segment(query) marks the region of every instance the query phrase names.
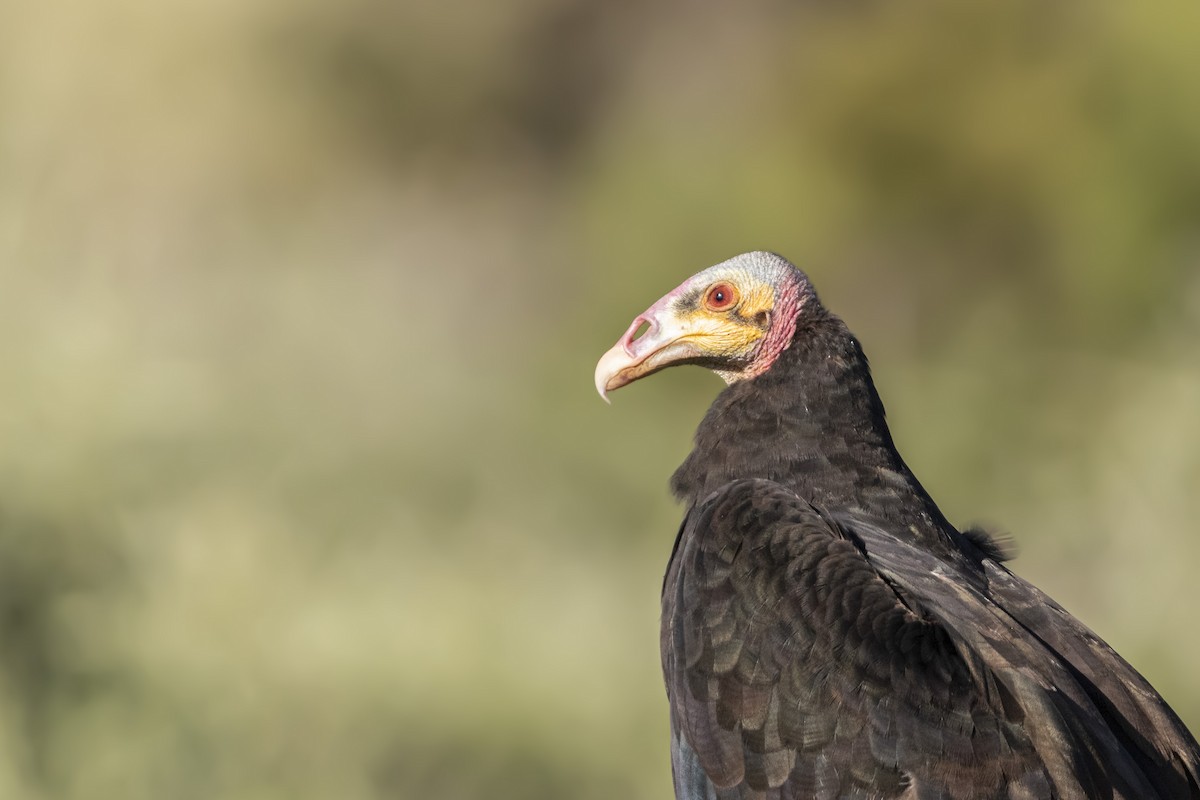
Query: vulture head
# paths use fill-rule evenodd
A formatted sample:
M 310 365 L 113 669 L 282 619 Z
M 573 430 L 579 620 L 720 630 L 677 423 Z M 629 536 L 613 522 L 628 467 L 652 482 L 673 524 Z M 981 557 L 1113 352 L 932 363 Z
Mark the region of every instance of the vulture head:
M 747 252 L 697 273 L 635 318 L 623 336 L 600 360 L 595 371 L 595 386 L 607 402 L 607 393 L 669 366 L 691 363 L 709 367 L 730 384 L 762 374 L 791 342 L 801 315 L 821 308 L 807 276 L 781 256 L 766 252 Z

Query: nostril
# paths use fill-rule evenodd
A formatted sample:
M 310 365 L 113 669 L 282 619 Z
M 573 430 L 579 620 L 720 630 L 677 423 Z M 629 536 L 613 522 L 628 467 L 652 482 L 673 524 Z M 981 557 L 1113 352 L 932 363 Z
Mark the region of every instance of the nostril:
M 658 328 L 657 323 L 651 316 L 641 315 L 632 322 L 623 339 L 622 343 L 626 352 L 633 357 L 635 350 L 636 343 L 644 337 L 653 333 Z

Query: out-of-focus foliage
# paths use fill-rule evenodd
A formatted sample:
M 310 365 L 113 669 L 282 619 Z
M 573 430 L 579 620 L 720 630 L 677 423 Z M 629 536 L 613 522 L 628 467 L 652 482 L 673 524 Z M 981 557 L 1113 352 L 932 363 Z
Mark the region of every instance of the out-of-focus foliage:
M 1146 673 L 1193 727 L 1199 727 L 1200 399 L 1200 16 L 1196 3 L 1040 2 L 1036 0 L 717 4 L 525 0 L 457 6 L 431 1 L 16 3 L 0 12 L 0 729 L 0 798 L 668 798 L 665 710 L 657 667 L 657 590 L 678 517 L 664 486 L 719 383 L 703 373 L 676 370 L 619 393 L 609 409 L 591 391 L 592 365 L 634 315 L 693 271 L 746 249 L 771 248 L 797 260 L 866 343 L 902 450 L 951 518 L 1011 530 L 1022 552 L 1015 566 L 1082 617 Z

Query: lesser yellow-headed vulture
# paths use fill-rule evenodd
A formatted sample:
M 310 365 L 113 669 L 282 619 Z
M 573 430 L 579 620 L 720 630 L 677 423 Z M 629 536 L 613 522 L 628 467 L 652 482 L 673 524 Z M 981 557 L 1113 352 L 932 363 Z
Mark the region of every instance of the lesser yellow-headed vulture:
M 1003 565 L 1003 549 L 983 532 L 958 530 L 948 522 L 896 451 L 861 346 L 842 321 L 823 307 L 806 275 L 780 256 L 754 251 L 697 273 L 638 317 L 596 367 L 596 386 L 602 395 L 665 367 L 689 363 L 710 367 L 728 382 L 698 427 L 694 449 L 674 474 L 670 486 L 687 507 L 663 586 L 661 652 L 669 703 L 675 795 L 686 800 L 807 800 L 908 798 L 924 800 L 1200 800 L 1200 747 L 1178 717 L 1139 673 L 1063 608 Z

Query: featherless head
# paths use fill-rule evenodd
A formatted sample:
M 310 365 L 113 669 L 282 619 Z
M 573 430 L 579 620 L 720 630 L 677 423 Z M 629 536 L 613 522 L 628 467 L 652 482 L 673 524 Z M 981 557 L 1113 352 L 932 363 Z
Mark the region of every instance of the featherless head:
M 766 252 L 747 252 L 697 273 L 636 317 L 619 341 L 600 359 L 595 372 L 596 389 L 606 401 L 607 393 L 669 366 L 691 363 L 709 367 L 729 383 L 756 377 L 769 369 L 777 357 L 791 342 L 801 313 L 819 308 L 819 302 L 806 275 L 781 256 Z

